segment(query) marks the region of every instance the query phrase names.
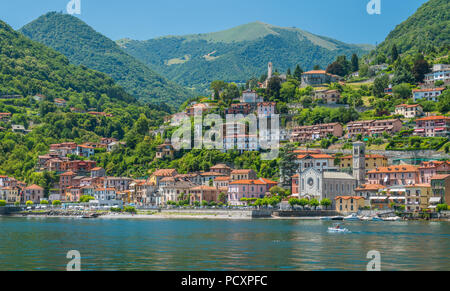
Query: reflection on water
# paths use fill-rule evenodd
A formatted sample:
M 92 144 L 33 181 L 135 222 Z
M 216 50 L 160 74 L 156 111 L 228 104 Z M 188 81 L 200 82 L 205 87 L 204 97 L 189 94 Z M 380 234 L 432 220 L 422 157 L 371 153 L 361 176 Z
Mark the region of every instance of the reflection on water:
M 382 270 L 450 270 L 450 222 L 349 222 L 345 225 L 353 232 L 348 234 L 331 234 L 326 231 L 332 222 L 320 221 L 277 220 L 230 221 L 214 220 L 105 220 L 13 218 L 0 218 L 0 270 L 64 270 L 67 263 L 66 255 L 69 250 L 79 250 L 82 256 L 81 266 L 82 270 L 365 270 L 368 260 L 365 255 L 371 250 L 378 250 L 381 254 Z

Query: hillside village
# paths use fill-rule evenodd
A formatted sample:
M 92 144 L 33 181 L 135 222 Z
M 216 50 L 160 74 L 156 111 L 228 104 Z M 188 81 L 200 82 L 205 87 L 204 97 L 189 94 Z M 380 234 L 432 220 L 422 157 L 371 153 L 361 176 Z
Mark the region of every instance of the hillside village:
M 206 79 L 193 81 L 205 96 L 187 97 L 186 88 L 181 89 L 162 78 L 162 83 L 174 87 L 158 90 L 158 95 L 168 92 L 158 103 L 142 103 L 158 96 L 136 96 L 129 93 L 133 84 L 123 79 L 119 81 L 128 91 L 116 84 L 115 79 L 86 65 L 74 66 L 69 58 L 15 30 L 0 20 L 0 205 L 27 207 L 47 206 L 62 207 L 80 206 L 106 210 L 129 207 L 142 208 L 208 207 L 231 208 L 317 208 L 347 213 L 363 209 L 388 209 L 416 215 L 446 210 L 450 201 L 450 67 L 449 46 L 447 42 L 411 43 L 390 41 L 392 36 L 369 53 L 357 46 L 345 46 L 341 56 L 324 49 L 324 57 L 313 61 L 301 54 L 297 63 L 271 55 L 263 58 L 268 68 L 251 63 L 246 82 L 208 81 L 209 88 L 204 88 Z M 193 133 L 214 129 L 213 124 L 203 125 L 204 119 L 211 114 L 224 120 L 214 138 L 216 148 L 178 148 L 172 141 L 180 127 L 187 124 Z M 136 42 L 122 42 L 120 46 L 103 37 L 102 44 L 110 47 L 122 59 L 139 62 L 125 52 Z M 56 13 L 50 13 L 42 17 L 43 22 L 72 24 L 72 17 Z M 286 29 L 260 23 L 245 26 L 262 28 L 270 36 Z M 271 142 L 280 146 L 278 156 L 268 160 L 262 157 L 270 150 L 264 145 Z M 148 92 L 159 77 L 152 73 L 152 80 L 137 92 Z M 77 19 L 77 27 L 89 35 L 93 30 Z M 33 24 L 21 30 L 30 33 L 41 26 Z M 177 66 L 172 61 L 169 72 L 178 75 Z M 303 35 L 302 30 L 287 30 L 295 36 Z M 209 51 L 209 61 L 222 59 Z M 308 43 L 307 51 L 313 50 L 317 43 Z M 66 46 L 66 53 L 76 51 L 76 47 Z M 45 29 L 37 34 L 45 40 Z M 111 69 L 110 64 L 103 59 L 102 64 Z M 306 60 L 305 72 L 300 64 Z M 228 80 L 231 71 L 226 70 Z
M 293 158 L 290 171 L 292 175 L 286 179 L 258 176 L 254 169 L 238 169 L 224 163 L 213 165 L 206 171 L 180 173 L 174 168 L 156 169 L 146 178 L 108 176 L 107 171 L 90 158 L 100 152 L 106 154 L 127 146 L 126 142 L 113 138 L 101 138 L 99 142 L 74 143 L 69 141 L 51 145 L 47 154 L 39 156 L 35 168 L 36 172 L 54 173 L 59 179 L 47 189 L 37 185 L 28 185 L 9 176 L 0 176 L 0 199 L 9 204 L 52 204 L 87 202 L 93 207 L 121 207 L 128 205 L 139 207 L 200 206 L 240 207 L 251 205 L 259 206 L 278 205 L 285 202 L 292 206 L 299 205 L 332 209 L 345 213 L 363 209 L 394 209 L 414 213 L 440 210 L 450 199 L 450 162 L 444 153 L 441 159 L 407 159 L 408 155 L 393 158 L 382 154 L 371 154 L 369 149 L 374 139 L 391 140 L 388 146 L 397 138 L 438 139 L 439 146 L 430 149 L 436 150 L 448 143 L 450 119 L 447 115 L 425 112 L 418 102 L 422 100 L 436 102 L 447 93 L 450 71 L 450 65 L 438 64 L 424 78 L 424 83 L 410 92 L 410 102 L 397 105 L 389 118 L 362 119 L 348 122 L 319 123 L 313 125 L 283 126 L 277 133 L 282 144 L 290 144 L 295 146 L 289 157 Z M 272 64 L 269 64 L 267 81 L 258 84 L 258 89 L 246 89 L 224 109 L 217 105 L 218 98 L 213 95 L 205 101 L 189 103 L 184 111 L 165 118 L 165 125 L 149 133 L 164 136 L 167 129 L 179 126 L 184 117 L 193 118 L 196 113 L 205 114 L 219 110 L 224 114 L 247 116 L 252 114 L 269 118 L 280 112 L 277 101 L 266 100 L 256 90 L 267 89 L 275 78 L 286 83 L 287 77 L 279 78 L 272 73 Z M 319 70 L 301 73 L 301 88 L 307 88 L 311 98 L 320 105 L 341 105 L 341 89 L 331 89 L 336 83 L 346 87 L 346 79 Z M 248 135 L 248 126 L 242 119 L 232 123 L 223 125 L 223 151 L 236 150 L 241 153 L 260 151 L 258 135 Z M 155 160 L 174 160 L 178 153 L 168 139 L 156 147 Z M 26 135 L 30 131 L 11 123 L 13 113 L 1 112 L 1 121 L 14 132 Z M 82 112 L 69 108 L 75 114 L 87 114 L 103 118 L 113 118 L 112 114 L 92 111 Z M 328 148 L 332 145 L 322 142 L 330 140 L 333 145 L 344 144 L 336 153 L 329 153 Z M 32 98 L 37 102 L 43 102 L 46 97 L 40 93 Z M 55 105 L 63 108 L 69 106 L 59 99 L 54 99 Z M 396 93 L 388 86 L 383 92 L 388 96 Z M 15 99 L 21 96 L 3 96 L 4 99 Z M 345 149 L 350 149 L 352 154 L 344 156 Z

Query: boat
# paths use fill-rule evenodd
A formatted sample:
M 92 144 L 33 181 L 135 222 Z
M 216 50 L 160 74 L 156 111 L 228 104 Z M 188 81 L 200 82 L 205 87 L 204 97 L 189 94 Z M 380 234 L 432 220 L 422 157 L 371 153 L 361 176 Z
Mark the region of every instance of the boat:
M 93 218 L 97 218 L 99 215 L 96 213 L 90 213 L 92 214 L 83 215 L 82 218 L 87 219 Z
M 332 217 L 321 217 L 321 220 L 328 221 L 342 221 L 343 219 L 343 217 L 341 216 L 336 216 Z
M 389 217 L 383 218 L 383 221 L 400 221 L 401 219 L 400 217 L 396 216 L 392 217 Z
M 364 216 L 360 218 L 360 220 L 365 221 L 371 221 L 372 219 L 373 218 L 366 216 Z
M 341 227 L 340 224 L 333 224 L 333 227 L 329 227 L 328 230 L 329 233 L 350 233 L 350 231 L 348 229 L 344 228 Z
M 375 217 L 372 217 L 372 221 L 383 221 L 383 219 L 377 216 L 373 216 Z
M 356 215 L 358 214 L 354 213 L 348 216 L 344 217 L 344 220 L 349 221 L 358 221 L 362 220 Z

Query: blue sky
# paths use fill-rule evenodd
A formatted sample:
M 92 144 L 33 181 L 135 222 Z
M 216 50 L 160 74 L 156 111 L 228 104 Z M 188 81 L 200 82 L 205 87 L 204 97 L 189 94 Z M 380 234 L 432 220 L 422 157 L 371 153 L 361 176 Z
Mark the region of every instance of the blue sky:
M 316 34 L 330 37 L 350 43 L 370 43 L 381 42 L 395 26 L 405 20 L 417 10 L 427 0 L 381 0 L 381 15 L 369 15 L 365 9 L 370 0 L 209 0 L 80 0 L 82 5 L 80 18 L 96 30 L 114 40 L 126 37 L 142 40 L 160 36 L 189 34 L 218 31 L 254 21 L 260 21 L 280 26 L 290 27 L 294 26 Z M 66 11 L 66 6 L 69 0 L 0 0 L 0 19 L 17 29 L 45 13 L 51 11 Z

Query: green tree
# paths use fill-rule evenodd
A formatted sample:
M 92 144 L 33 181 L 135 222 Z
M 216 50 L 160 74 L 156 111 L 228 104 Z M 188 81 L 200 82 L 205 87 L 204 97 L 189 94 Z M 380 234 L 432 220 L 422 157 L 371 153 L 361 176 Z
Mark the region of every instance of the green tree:
M 378 77 L 374 80 L 373 90 L 373 94 L 377 97 L 383 97 L 384 95 L 384 89 L 388 87 L 389 85 L 389 77 L 386 75 L 382 75 L 384 76 Z
M 304 198 L 300 199 L 298 204 L 304 209 L 306 205 L 307 206 L 309 204 L 309 200 L 308 200 Z
M 353 54 L 352 57 L 351 61 L 352 67 L 352 72 L 356 72 L 359 71 L 359 59 L 357 54 Z
M 295 163 L 296 155 L 294 152 L 295 149 L 294 146 L 290 143 L 282 147 L 280 151 L 279 165 L 282 184 L 283 187 L 286 188 L 290 187 L 292 182 L 292 177 L 296 172 L 297 168 Z
M 407 83 L 403 83 L 398 85 L 397 85 L 392 88 L 394 97 L 404 99 L 411 97 L 411 88 L 409 84 Z
M 425 75 L 426 74 L 430 72 L 430 66 L 427 61 L 423 58 L 423 55 L 419 55 L 421 56 L 417 58 L 414 63 L 413 70 L 413 74 L 416 82 L 419 83 L 423 82 Z
M 219 195 L 218 200 L 224 204 L 227 204 L 227 197 L 228 197 L 226 193 L 222 192 Z
M 395 62 L 398 58 L 399 56 L 396 44 L 395 43 L 392 47 L 391 52 L 391 56 L 392 62 Z
M 303 73 L 303 71 L 301 67 L 297 63 L 297 65 L 294 72 L 293 76 L 296 80 L 300 82 L 301 81 L 301 77 Z
M 54 200 L 52 203 L 53 206 L 57 206 L 61 205 L 61 201 L 59 200 Z
M 83 195 L 80 197 L 80 201 L 78 202 L 83 203 L 88 203 L 92 200 L 95 200 L 95 198 L 91 196 L 87 195 Z
M 321 200 L 320 205 L 324 207 L 325 207 L 326 210 L 329 206 L 333 205 L 332 204 L 332 201 L 329 199 L 327 198 L 325 198 Z
M 2 207 L 6 206 L 6 201 L 4 200 L 0 200 L 0 207 Z
M 448 205 L 446 204 L 438 204 L 436 207 L 437 212 L 446 211 L 448 210 Z
M 313 206 L 315 210 L 316 208 L 316 207 L 320 205 L 319 201 L 316 199 L 311 199 L 309 202 L 309 204 L 312 208 Z

